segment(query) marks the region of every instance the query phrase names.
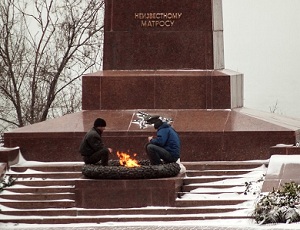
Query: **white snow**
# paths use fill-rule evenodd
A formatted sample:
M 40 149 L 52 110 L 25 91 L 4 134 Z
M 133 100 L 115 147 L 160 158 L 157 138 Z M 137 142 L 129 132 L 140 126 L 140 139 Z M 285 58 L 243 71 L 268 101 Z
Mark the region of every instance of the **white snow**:
M 138 227 L 136 228 L 151 226 L 155 227 L 159 226 L 159 229 L 174 229 L 171 227 L 182 227 L 185 229 L 189 229 L 189 227 L 194 230 L 198 226 L 204 229 L 209 227 L 219 229 L 218 227 L 222 227 L 221 229 L 225 228 L 229 230 L 231 226 L 233 229 L 262 230 L 288 229 L 300 229 L 300 223 L 284 224 L 271 224 L 262 226 L 258 226 L 253 220 L 245 219 L 235 219 L 225 219 L 204 220 L 182 221 L 175 221 L 171 222 L 163 221 L 156 221 L 142 222 L 138 221 L 130 222 L 114 222 L 98 223 L 86 223 L 68 224 L 46 225 L 23 224 L 19 225 L 13 224 L 0 224 L 1 229 L 9 230 L 16 229 L 44 229 L 42 230 L 51 229 L 62 229 L 66 228 L 73 229 L 83 229 L 87 230 L 104 229 L 122 229 L 128 227 L 132 227 L 129 229 L 134 229 L 133 227 Z
M 233 192 L 229 193 L 211 194 L 187 194 L 181 197 L 180 200 L 230 200 L 251 200 L 256 199 L 257 195 L 246 195 Z
M 300 166 L 300 155 L 272 155 L 270 159 L 270 161 L 273 163 L 269 165 L 267 172 L 268 175 L 275 175 L 275 176 L 280 174 L 283 164 L 299 164 Z
M 250 216 L 254 208 L 255 202 L 258 198 L 266 168 L 265 165 L 254 169 L 251 169 L 240 178 L 240 176 L 231 175 L 229 179 L 223 179 L 223 181 L 221 176 L 219 181 L 197 184 L 192 185 L 201 185 L 202 189 L 194 189 L 189 194 L 183 195 L 182 200 L 245 200 L 242 204 L 226 206 L 230 208 L 240 207 L 240 210 L 221 214 L 223 216 Z M 300 223 L 284 224 L 275 224 L 258 226 L 254 220 L 248 219 L 226 219 L 200 220 L 204 217 L 215 216 L 220 214 L 186 214 L 181 216 L 199 217 L 199 220 L 185 221 L 151 221 L 143 222 L 138 219 L 144 216 L 149 216 L 154 217 L 158 215 L 131 215 L 134 221 L 130 222 L 107 222 L 98 224 L 95 216 L 89 216 L 91 220 L 95 219 L 95 223 L 69 224 L 58 224 L 53 227 L 53 225 L 22 224 L 6 223 L 0 223 L 0 229 L 36 229 L 40 228 L 57 229 L 70 228 L 74 229 L 78 228 L 87 228 L 92 229 L 96 228 L 115 227 L 121 229 L 127 227 L 159 226 L 168 228 L 168 226 L 179 226 L 192 227 L 196 226 L 227 227 L 254 229 L 300 229 Z M 300 162 L 300 156 L 283 156 L 275 155 L 271 157 L 273 166 L 268 168 L 268 173 L 276 175 L 280 172 L 281 166 L 283 162 Z M 16 166 L 41 166 L 45 164 L 49 165 L 49 162 L 26 161 L 21 154 L 20 159 Z M 244 193 L 246 187 L 241 185 L 251 181 L 251 186 L 246 196 Z M 232 185 L 236 185 L 229 188 L 211 188 L 212 185 Z M 54 162 L 53 165 L 66 164 L 75 164 L 82 165 L 82 162 L 62 162 L 58 163 Z M 206 206 L 205 209 L 215 208 L 224 209 L 224 206 Z M 150 206 L 143 209 L 165 209 L 168 207 L 152 207 Z M 1 206 L 1 210 L 16 210 L 12 208 Z M 29 169 L 25 173 L 30 174 L 38 171 Z M 0 219 L 10 218 L 8 215 L 0 215 Z M 18 185 L 14 186 L 20 188 L 25 188 L 30 186 Z M 5 194 L 14 194 L 14 192 L 5 191 Z M 44 180 L 40 178 L 32 178 L 32 180 Z M 209 176 L 201 176 L 198 178 L 205 178 Z M 10 201 L 5 199 L 0 199 L 0 201 Z M 70 208 L 70 210 L 80 210 L 75 208 Z M 104 217 L 116 217 L 108 215 Z M 119 217 L 125 217 L 125 215 L 119 215 Z M 38 216 L 34 218 L 42 218 Z M 59 218 L 67 218 L 63 216 Z M 13 174 L 10 170 L 9 172 Z M 226 178 L 227 176 L 222 176 Z
M 19 147 L 8 148 L 6 147 L 0 146 L 0 151 L 4 151 L 13 150 L 19 149 Z

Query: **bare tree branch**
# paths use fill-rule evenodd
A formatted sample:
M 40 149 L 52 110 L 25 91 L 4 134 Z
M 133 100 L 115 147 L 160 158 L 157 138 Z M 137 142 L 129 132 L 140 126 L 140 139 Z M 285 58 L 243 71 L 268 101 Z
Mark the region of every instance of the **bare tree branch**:
M 101 68 L 103 29 L 104 2 L 95 0 L 86 1 L 76 0 L 63 0 L 59 1 L 53 0 L 1 0 L 0 5 L 0 66 L 3 71 L 0 74 L 0 97 L 9 108 L 9 115 L 0 110 L 0 120 L 18 127 L 43 121 L 50 117 L 59 116 L 66 113 L 78 111 L 80 107 L 81 86 L 78 79 L 85 73 L 97 70 Z

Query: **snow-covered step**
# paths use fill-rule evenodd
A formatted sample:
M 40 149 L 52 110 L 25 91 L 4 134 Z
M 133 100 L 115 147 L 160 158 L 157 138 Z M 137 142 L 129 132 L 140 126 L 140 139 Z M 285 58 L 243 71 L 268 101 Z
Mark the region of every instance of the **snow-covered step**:
M 83 162 L 27 162 L 23 164 L 20 164 L 12 165 L 10 169 L 11 170 L 15 172 L 24 172 L 29 169 L 37 171 L 46 172 L 81 172 L 81 170 L 83 166 Z
M 246 174 L 250 172 L 250 170 L 242 169 L 244 170 L 187 170 L 186 175 L 189 177 L 206 176 L 208 175 L 213 176 L 228 176 L 237 175 Z
M 114 216 L 125 215 L 181 215 L 194 214 L 221 213 L 239 210 L 249 209 L 247 206 L 228 205 L 226 206 L 221 206 L 217 208 L 215 206 L 197 207 L 150 207 L 134 208 L 112 209 L 88 209 L 68 208 L 58 208 L 36 209 L 26 209 L 26 213 L 23 209 L 17 209 L 6 207 L 2 208 L 1 214 L 12 216 L 22 216 L 26 215 L 31 216 L 76 216 L 80 217 L 101 216 L 105 215 L 106 216 L 110 215 Z
M 28 170 L 23 173 L 19 172 L 13 172 L 11 171 L 6 174 L 6 175 L 10 176 L 9 175 L 15 178 L 42 178 L 57 179 L 74 178 L 72 179 L 79 178 L 83 175 L 82 174 L 81 172 L 43 172 L 30 170 L 29 172 Z
M 197 220 L 220 219 L 231 219 L 248 218 L 250 210 L 246 210 L 241 211 L 241 210 L 231 212 L 227 212 L 221 215 L 219 213 L 199 214 L 199 213 L 180 215 L 152 215 L 154 214 L 148 215 L 147 214 L 141 215 L 118 215 L 86 216 L 58 216 L 60 217 L 52 216 L 32 216 L 22 217 L 22 220 L 20 222 L 20 217 L 0 214 L 0 218 L 3 223 L 16 223 L 39 224 L 53 224 L 51 225 L 59 224 L 82 223 L 94 223 L 117 222 L 129 222 L 160 221 L 190 221 Z
M 180 199 L 176 201 L 176 207 L 186 207 L 209 206 L 216 206 L 233 205 L 237 205 L 244 202 L 248 201 L 248 199 L 232 199 L 234 200 L 228 199 L 214 199 L 192 200 L 182 200 Z
M 201 184 L 210 185 L 208 184 L 214 185 L 218 184 L 219 185 L 241 185 L 246 183 L 247 182 L 251 182 L 256 181 L 264 177 L 267 168 L 263 167 L 264 169 L 259 168 L 257 169 L 253 169 L 253 171 L 249 171 L 248 173 L 239 174 L 235 175 L 219 175 L 221 176 L 209 175 L 201 176 L 187 177 L 183 180 L 185 185 L 192 184 Z
M 74 188 L 74 185 L 58 186 L 42 186 L 44 187 L 32 186 L 14 185 L 15 186 L 8 187 L 5 189 L 6 191 L 22 193 L 50 193 L 48 192 L 55 193 L 60 193 L 73 192 Z
M 19 185 L 36 187 L 49 186 L 74 186 L 74 179 L 55 179 L 31 178 L 18 178 L 14 183 L 14 185 Z
M 231 180 L 236 178 L 239 179 L 244 177 L 242 176 L 237 175 L 233 176 L 204 176 L 190 177 L 186 177 L 184 180 L 184 185 L 198 184 L 211 183 L 222 183 L 222 181 L 227 180 Z M 237 183 L 236 185 L 238 185 Z
M 2 207 L 1 212 L 2 215 L 5 216 L 10 216 L 12 219 L 14 215 L 15 216 L 19 216 L 19 218 L 25 216 L 70 216 L 76 216 L 77 214 L 77 210 L 72 207 L 70 208 L 50 208 L 44 209 L 46 208 L 38 209 L 40 208 L 34 209 L 29 209 L 23 210 L 25 209 L 19 209 L 6 207 Z
M 97 223 L 121 221 L 186 221 L 206 219 L 216 219 L 249 218 L 252 208 L 254 196 L 246 196 L 243 192 L 246 188 L 245 183 L 257 180 L 258 176 L 263 174 L 266 167 L 264 164 L 250 163 L 250 166 L 244 162 L 238 166 L 231 162 L 211 162 L 212 165 L 201 162 L 187 163 L 183 162 L 187 169 L 187 177 L 184 178 L 184 185 L 181 192 L 179 192 L 175 207 L 152 207 L 112 209 L 85 209 L 77 208 L 73 192 L 75 188 L 73 176 L 67 176 L 68 173 L 81 177 L 81 172 L 82 164 L 75 163 L 75 165 L 63 163 L 50 164 L 46 163 L 35 164 L 27 167 L 20 165 L 9 170 L 9 175 L 15 176 L 19 175 L 13 186 L 7 188 L 6 192 L 0 196 L 1 211 L 0 218 L 3 222 L 21 223 L 48 224 L 91 223 Z M 58 174 L 62 174 L 57 178 L 52 178 Z
M 2 191 L 4 192 L 0 193 L 0 199 L 11 200 L 28 201 L 32 200 L 31 201 L 58 200 L 65 199 L 74 200 L 75 198 L 75 194 L 70 192 L 64 193 L 50 193 L 52 192 L 46 193 L 19 193 L 7 191 Z
M 1 198 L 0 200 L 1 206 L 18 209 L 40 209 L 45 208 L 43 209 L 52 208 L 70 208 L 75 206 L 75 204 L 74 200 L 29 200 L 25 201 L 19 200 L 3 199 Z
M 223 208 L 217 209 L 212 206 L 200 207 L 202 206 L 192 207 L 150 207 L 119 209 L 84 209 L 78 210 L 78 215 L 81 216 L 104 215 L 159 215 L 180 215 L 200 213 L 204 214 L 207 213 L 220 213 L 225 212 L 229 210 L 231 211 L 243 208 L 249 208 L 246 206 L 240 207 L 233 205 L 229 205 L 225 208 Z
M 17 209 L 37 209 L 60 208 L 73 208 L 75 205 L 74 178 L 78 178 L 78 174 L 76 177 L 70 175 L 74 174 L 74 172 L 61 172 L 63 173 L 55 172 L 49 172 L 51 171 L 42 172 L 29 169 L 24 170 L 24 172 L 19 172 L 15 173 L 10 169 L 6 175 L 11 177 L 15 179 L 12 186 L 6 188 L 0 195 L 0 203 L 2 207 L 12 208 Z M 55 177 L 53 180 L 53 175 L 57 175 Z
M 259 167 L 261 167 L 263 164 L 266 168 L 268 165 L 268 161 L 270 160 L 257 160 L 255 161 L 206 161 L 188 162 L 184 162 L 184 166 L 185 166 L 187 170 L 216 170 L 220 169 L 224 170 L 247 169 L 251 169 Z
M 244 186 L 244 184 L 242 185 L 240 183 L 235 185 L 236 184 L 214 184 L 207 183 L 203 184 L 188 184 L 183 186 L 182 188 L 182 192 L 186 192 L 197 189 L 202 187 L 202 188 L 206 189 L 204 188 L 217 188 L 222 189 L 223 187 L 223 189 L 235 187 L 237 186 Z
M 190 163 L 185 164 L 187 171 L 186 176 L 184 179 L 182 190 L 178 194 L 178 198 L 176 201 L 176 207 L 186 207 L 197 206 L 206 207 L 211 206 L 216 208 L 214 209 L 231 210 L 227 207 L 234 205 L 238 208 L 242 209 L 242 204 L 249 202 L 253 203 L 257 196 L 257 191 L 255 192 L 249 191 L 249 184 L 253 184 L 260 183 L 255 189 L 260 189 L 265 174 L 267 169 L 267 162 L 249 162 L 249 164 L 246 162 L 211 162 L 211 164 L 207 164 L 207 162 L 198 162 L 194 164 L 189 162 Z
M 211 186 L 207 186 L 191 185 L 185 185 L 187 186 L 183 186 L 181 194 L 189 193 L 196 194 L 210 193 L 208 194 L 223 193 L 233 193 L 231 192 L 238 193 L 244 193 L 246 188 L 245 189 L 245 185 L 233 186 L 229 185 L 221 186 L 214 186 L 216 187 Z
M 196 177 L 192 178 L 185 178 L 184 181 L 184 185 L 205 186 L 235 186 L 244 185 L 247 183 L 251 183 L 256 182 L 262 180 L 263 176 L 263 174 L 261 174 L 261 177 L 257 177 L 253 176 L 249 177 L 238 176 L 234 177 L 212 177 L 200 178 Z
M 37 209 L 19 210 L 11 208 L 6 208 L 2 210 L 0 217 L 4 222 L 6 222 L 36 224 L 58 224 L 81 223 L 94 223 L 97 219 L 97 223 L 108 222 L 106 221 L 116 222 L 122 220 L 123 222 L 132 221 L 181 221 L 192 220 L 207 219 L 232 218 L 247 218 L 249 217 L 243 213 L 249 212 L 248 205 L 229 205 L 221 207 L 221 206 L 216 207 L 210 206 L 200 207 L 152 207 L 121 209 L 85 209 L 67 208 L 61 209 L 57 208 Z M 238 211 L 238 213 L 234 212 Z

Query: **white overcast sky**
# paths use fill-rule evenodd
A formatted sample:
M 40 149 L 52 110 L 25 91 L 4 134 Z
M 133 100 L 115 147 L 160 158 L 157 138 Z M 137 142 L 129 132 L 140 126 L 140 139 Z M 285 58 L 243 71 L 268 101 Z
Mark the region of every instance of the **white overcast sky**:
M 270 107 L 277 105 L 276 113 L 292 117 L 300 118 L 300 45 L 300 0 L 223 0 L 223 12 L 225 59 L 225 68 L 240 72 L 244 74 L 244 107 L 270 112 Z

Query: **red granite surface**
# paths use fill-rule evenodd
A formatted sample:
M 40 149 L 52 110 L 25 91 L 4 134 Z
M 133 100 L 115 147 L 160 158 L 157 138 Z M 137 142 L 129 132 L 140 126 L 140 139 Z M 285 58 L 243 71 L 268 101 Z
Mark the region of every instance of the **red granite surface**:
M 179 134 L 182 142 L 182 152 L 181 157 L 182 161 L 229 160 L 244 160 L 267 159 L 270 157 L 269 147 L 279 144 L 295 144 L 299 138 L 299 130 L 300 124 L 299 119 L 294 119 L 270 113 L 265 113 L 250 109 L 243 108 L 228 110 L 142 110 L 150 114 L 157 114 L 174 120 L 172 124 Z M 80 142 L 85 133 L 91 128 L 96 117 L 103 117 L 107 122 L 107 128 L 103 135 L 103 138 L 108 147 L 113 147 L 114 153 L 111 157 L 117 159 L 115 153 L 117 150 L 126 152 L 137 153 L 139 159 L 145 159 L 146 155 L 144 150 L 144 146 L 147 141 L 147 137 L 156 133 L 152 126 L 145 129 L 140 129 L 139 125 L 131 122 L 137 118 L 136 113 L 140 110 L 90 110 L 76 113 L 21 128 L 5 133 L 5 146 L 10 147 L 20 146 L 21 151 L 25 159 L 29 160 L 44 161 L 75 161 L 82 160 L 78 151 Z
M 156 134 L 152 126 L 141 130 L 138 124 L 133 123 L 139 110 L 173 119 L 173 126 L 179 134 L 182 144 L 181 161 L 218 161 L 271 159 L 263 191 L 270 191 L 285 182 L 293 181 L 299 182 L 299 158 L 287 154 L 299 154 L 299 148 L 284 148 L 271 147 L 281 143 L 293 145 L 300 140 L 300 120 L 254 110 L 243 108 L 243 74 L 224 69 L 222 10 L 221 0 L 166 0 L 162 1 L 150 0 L 145 1 L 139 0 L 106 0 L 103 71 L 83 76 L 82 101 L 83 111 L 14 130 L 4 134 L 5 147 L 19 147 L 25 160 L 46 162 L 77 161 L 82 160 L 78 151 L 80 142 L 87 131 L 91 128 L 96 117 L 103 117 L 107 122 L 107 128 L 103 135 L 104 143 L 115 150 L 110 159 L 117 159 L 116 151 L 138 153 L 137 159 L 147 159 L 144 148 L 148 136 Z M 162 205 L 173 207 L 176 193 L 183 182 L 177 178 L 148 180 L 76 180 L 75 193 L 76 206 L 84 208 L 120 208 Z M 142 20 L 134 15 L 140 13 L 175 13 L 176 17 L 172 26 L 153 26 L 141 27 Z M 16 159 L 16 151 L 0 152 L 0 162 L 14 163 Z M 288 158 L 277 157 L 282 151 Z M 114 199 L 126 192 L 124 199 Z M 5 164 L 0 164 L 0 172 L 4 170 Z M 155 20 L 159 23 L 166 23 L 167 20 Z
M 10 165 L 16 164 L 19 160 L 19 154 L 20 150 L 19 147 L 14 147 L 16 148 L 0 148 L 0 162 L 4 162 L 6 163 L 8 168 L 10 167 Z M 0 171 L 0 177 L 1 175 L 1 170 Z M 0 168 L 1 169 L 1 166 Z
M 285 183 L 295 182 L 300 185 L 300 173 L 299 169 L 300 165 L 300 160 L 299 147 L 295 148 L 299 150 L 297 155 L 273 155 L 270 159 L 268 168 L 264 183 L 263 182 L 262 192 L 270 192 L 274 189 L 276 190 L 281 188 Z
M 103 64 L 103 70 L 132 70 L 163 69 L 224 69 L 222 6 L 221 0 L 166 0 L 162 1 L 150 0 L 145 1 L 137 0 L 126 1 L 122 0 L 105 0 L 105 7 L 104 63 Z M 149 20 L 140 16 L 135 16 L 141 14 L 149 14 Z M 142 26 L 142 22 L 149 23 L 154 22 L 153 26 Z M 173 26 L 162 26 L 168 22 L 173 22 Z M 160 14 L 167 14 L 167 18 L 165 18 Z M 168 17 L 169 14 L 174 14 L 174 17 Z
M 175 71 L 152 70 L 146 71 L 101 71 L 83 76 L 82 85 L 83 94 L 82 95 L 82 109 L 87 110 L 99 109 L 106 110 L 135 109 L 137 108 L 142 109 L 223 109 L 243 107 L 243 75 L 239 73 L 229 70 L 179 70 Z
M 18 129 L 5 133 L 5 147 L 19 146 L 25 159 L 39 161 L 76 161 L 81 160 L 78 150 L 81 139 L 91 127 L 95 118 L 101 117 L 107 120 L 107 129 L 103 136 L 105 143 L 114 150 L 136 152 L 141 160 L 146 158 L 144 147 L 148 135 L 155 135 L 154 128 L 141 129 L 133 121 L 137 112 L 142 110 L 148 113 L 173 118 L 173 126 L 179 133 L 182 143 L 181 160 L 186 161 L 241 160 L 268 159 L 272 153 L 268 149 L 280 143 L 295 144 L 299 139 L 300 121 L 275 114 L 263 113 L 243 107 L 243 74 L 224 69 L 223 52 L 223 42 L 222 9 L 221 0 L 179 0 L 149 1 L 135 0 L 128 1 L 120 0 L 105 0 L 105 27 L 103 71 L 83 76 L 82 101 L 83 111 Z M 174 25 L 170 27 L 155 26 L 141 27 L 141 19 L 135 13 L 175 14 Z M 115 152 L 110 158 L 116 158 Z
M 7 164 L 5 163 L 0 163 L 0 177 L 4 176 L 6 172 L 7 168 Z M 5 162 L 1 160 L 0 162 Z
M 76 207 L 87 208 L 127 208 L 153 206 L 174 206 L 177 195 L 176 194 L 180 191 L 183 181 L 183 175 L 179 175 L 176 177 L 167 178 L 149 179 L 115 180 L 100 180 L 84 179 L 75 181 L 75 193 Z M 92 199 L 96 197 L 98 199 Z

